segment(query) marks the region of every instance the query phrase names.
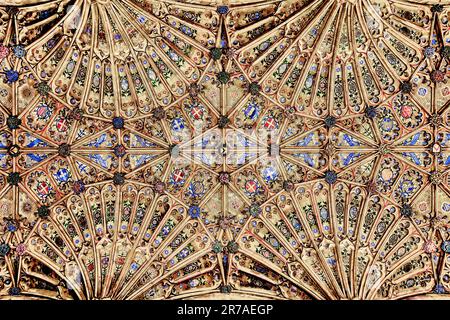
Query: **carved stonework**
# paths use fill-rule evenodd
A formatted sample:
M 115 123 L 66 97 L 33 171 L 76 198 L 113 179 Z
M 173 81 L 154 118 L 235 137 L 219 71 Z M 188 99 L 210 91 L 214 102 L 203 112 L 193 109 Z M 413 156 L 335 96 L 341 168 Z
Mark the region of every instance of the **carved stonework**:
M 10 0 L 0 8 L 0 299 L 397 299 L 440 299 L 450 291 L 450 116 L 450 4 L 436 0 L 227 0 Z

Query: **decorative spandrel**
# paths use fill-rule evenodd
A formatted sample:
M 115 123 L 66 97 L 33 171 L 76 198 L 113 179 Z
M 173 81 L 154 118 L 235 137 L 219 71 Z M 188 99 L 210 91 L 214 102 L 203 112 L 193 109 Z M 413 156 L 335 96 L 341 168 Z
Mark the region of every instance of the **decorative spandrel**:
M 450 161 L 449 78 L 450 68 L 450 6 L 443 1 L 335 0 L 231 1 L 93 0 L 18 0 L 0 4 L 0 267 L 0 298 L 99 299 L 171 299 L 238 296 L 283 299 L 398 299 L 427 294 L 444 294 L 450 290 L 450 204 L 449 171 Z

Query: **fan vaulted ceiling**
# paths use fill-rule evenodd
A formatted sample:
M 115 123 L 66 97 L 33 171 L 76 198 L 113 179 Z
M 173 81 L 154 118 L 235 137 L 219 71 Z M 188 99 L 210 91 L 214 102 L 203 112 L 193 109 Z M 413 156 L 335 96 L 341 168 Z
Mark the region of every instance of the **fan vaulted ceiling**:
M 101 299 L 149 299 L 238 296 L 283 299 L 396 299 L 428 294 L 442 294 L 450 290 L 450 190 L 449 185 L 450 153 L 449 85 L 450 61 L 450 6 L 441 1 L 337 0 L 239 1 L 85 0 L 0 0 L 0 298 Z

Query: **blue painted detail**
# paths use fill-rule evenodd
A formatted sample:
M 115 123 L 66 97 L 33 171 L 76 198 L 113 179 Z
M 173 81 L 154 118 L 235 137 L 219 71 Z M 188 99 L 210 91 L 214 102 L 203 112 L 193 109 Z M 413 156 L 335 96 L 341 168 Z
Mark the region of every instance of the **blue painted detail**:
M 172 120 L 171 124 L 172 130 L 176 131 L 177 132 L 182 131 L 185 127 L 184 120 L 181 118 L 176 118 Z
M 58 170 L 55 175 L 54 174 L 56 180 L 61 183 L 64 183 L 68 181 L 70 176 L 68 169 L 62 168 Z

